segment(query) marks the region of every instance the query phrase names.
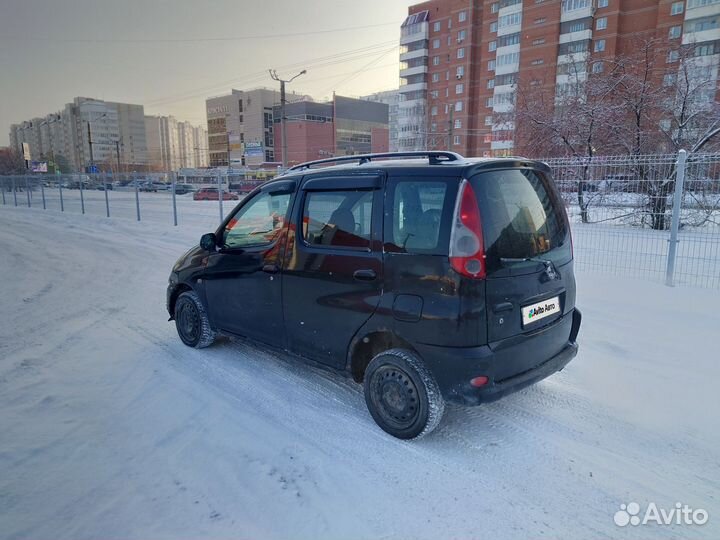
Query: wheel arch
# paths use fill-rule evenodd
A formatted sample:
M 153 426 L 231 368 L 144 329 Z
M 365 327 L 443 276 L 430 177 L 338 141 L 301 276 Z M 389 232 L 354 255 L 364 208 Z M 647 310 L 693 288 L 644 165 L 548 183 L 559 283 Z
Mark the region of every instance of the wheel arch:
M 194 289 L 185 283 L 179 282 L 174 288 L 168 300 L 168 304 L 167 308 L 171 318 L 170 320 L 174 320 L 175 308 L 176 301 L 180 294 L 187 291 L 193 291 Z
M 387 350 L 398 348 L 407 350 L 413 352 L 415 355 L 420 356 L 416 349 L 406 340 L 388 328 L 375 328 L 365 333 L 361 336 L 356 336 L 351 343 L 349 350 L 347 364 L 347 368 L 353 379 L 359 383 L 363 382 L 366 369 L 371 360 L 377 355 Z

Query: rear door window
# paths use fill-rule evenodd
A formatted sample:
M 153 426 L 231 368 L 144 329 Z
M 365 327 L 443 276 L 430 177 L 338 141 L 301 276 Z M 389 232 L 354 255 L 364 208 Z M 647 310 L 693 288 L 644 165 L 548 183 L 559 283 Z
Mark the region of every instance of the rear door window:
M 562 202 L 550 181 L 542 172 L 528 169 L 506 169 L 477 174 L 472 179 L 472 185 L 478 199 L 483 229 L 488 271 L 500 269 L 510 263 L 517 269 L 533 269 L 537 267 L 537 262 L 521 260 L 533 258 L 551 261 L 556 264 L 567 262 L 571 257 L 569 229 Z
M 349 190 L 347 191 L 311 191 L 306 193 L 303 211 L 303 226 L 302 237 L 308 245 L 341 248 L 370 249 L 371 224 L 373 197 L 373 191 L 367 190 Z
M 446 180 L 394 179 L 390 182 L 386 204 L 385 229 L 385 250 L 389 252 L 428 254 L 448 254 L 449 225 L 455 193 L 450 193 L 451 187 Z

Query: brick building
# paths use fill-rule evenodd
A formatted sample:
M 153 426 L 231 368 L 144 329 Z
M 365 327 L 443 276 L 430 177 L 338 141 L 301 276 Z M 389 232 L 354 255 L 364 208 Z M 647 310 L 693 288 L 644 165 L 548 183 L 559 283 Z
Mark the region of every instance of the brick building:
M 694 45 L 696 63 L 704 74 L 717 80 L 720 60 L 720 0 L 432 0 L 409 7 L 409 15 L 401 27 L 400 141 L 410 142 L 400 149 L 447 148 L 468 155 L 505 155 L 514 153 L 516 128 L 513 114 L 517 102 L 518 86 L 532 84 L 544 88 L 557 97 L 572 83 L 603 72 L 605 63 L 630 52 L 639 39 L 658 39 L 662 48 L 667 48 L 667 63 L 678 61 L 673 50 L 682 45 Z M 704 98 L 717 101 L 717 83 Z M 419 114 L 403 114 L 403 107 Z

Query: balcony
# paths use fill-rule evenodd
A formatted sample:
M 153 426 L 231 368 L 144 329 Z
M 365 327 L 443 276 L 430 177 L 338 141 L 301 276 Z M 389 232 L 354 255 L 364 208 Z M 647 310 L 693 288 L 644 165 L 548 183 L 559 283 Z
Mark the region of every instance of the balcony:
M 570 11 L 561 11 L 561 22 L 565 22 L 569 21 L 588 17 L 592 17 L 593 11 L 592 4 L 588 1 L 588 6 L 578 9 L 574 9 Z
M 428 48 L 422 48 L 411 51 L 405 52 L 400 54 L 400 61 L 402 62 L 411 60 L 423 57 L 427 57 L 429 54 Z
M 429 34 L 429 25 L 426 21 L 422 23 L 403 28 L 402 34 L 400 40 L 400 45 L 405 45 L 417 41 L 427 39 Z
M 411 76 L 420 74 L 424 74 L 428 72 L 428 68 L 427 65 L 422 65 L 420 66 L 410 67 L 400 70 L 400 77 L 403 78 Z
M 717 15 L 719 6 L 716 2 L 715 4 L 711 4 L 688 9 L 686 11 L 684 20 L 687 21 L 689 20 Z
M 579 31 L 560 34 L 559 39 L 559 44 L 566 43 L 584 40 L 588 40 L 592 38 L 592 29 L 587 29 Z
M 519 71 L 519 62 L 517 63 L 498 65 L 496 64 L 495 72 L 496 76 L 498 75 L 502 75 L 510 73 L 515 73 Z
M 683 34 L 682 39 L 682 44 L 685 45 L 699 43 L 703 42 L 720 40 L 720 28 L 705 30 L 697 32 L 687 32 Z
M 572 53 L 557 56 L 557 64 L 564 64 L 576 62 L 586 62 L 589 57 L 589 53 L 587 50 L 586 52 Z
M 514 148 L 514 140 L 502 140 L 498 141 L 491 141 L 491 150 L 508 150 Z
M 400 94 L 418 91 L 427 90 L 427 82 L 419 82 L 417 83 L 406 84 L 400 86 L 399 90 Z

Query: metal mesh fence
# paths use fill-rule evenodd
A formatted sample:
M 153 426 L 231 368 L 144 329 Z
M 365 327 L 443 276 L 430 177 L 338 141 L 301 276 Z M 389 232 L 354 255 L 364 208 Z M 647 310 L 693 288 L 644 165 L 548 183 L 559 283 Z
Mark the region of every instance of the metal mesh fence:
M 591 159 L 546 159 L 552 170 L 572 223 L 576 268 L 585 271 L 593 271 L 710 288 L 720 288 L 720 154 L 690 155 L 678 165 L 678 155 L 612 156 L 595 156 Z M 213 230 L 242 197 L 264 180 L 225 175 L 191 179 L 179 177 L 174 173 L 116 175 L 95 174 L 4 176 L 0 178 L 3 205 L 25 206 L 70 213 L 112 217 L 193 227 L 203 231 Z

